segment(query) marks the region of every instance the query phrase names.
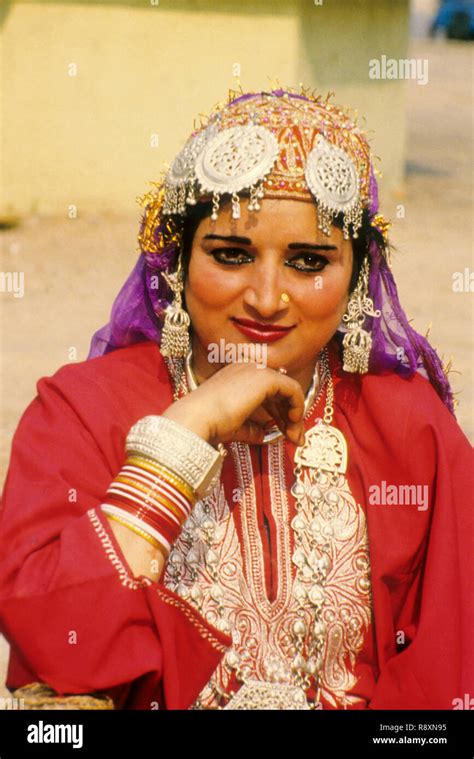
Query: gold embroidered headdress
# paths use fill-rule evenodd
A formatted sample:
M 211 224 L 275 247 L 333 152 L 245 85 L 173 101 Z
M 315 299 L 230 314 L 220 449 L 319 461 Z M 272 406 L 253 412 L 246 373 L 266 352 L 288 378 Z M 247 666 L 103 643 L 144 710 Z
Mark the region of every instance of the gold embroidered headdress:
M 344 235 L 348 239 L 350 224 L 355 237 L 361 224 L 362 208 L 369 205 L 371 165 L 369 145 L 364 135 L 345 111 L 326 100 L 278 90 L 268 93 L 251 93 L 237 98 L 212 113 L 206 125 L 193 133 L 175 159 L 165 177 L 163 213 L 185 215 L 186 205 L 212 197 L 215 219 L 218 212 L 220 197 L 231 194 L 234 219 L 240 216 L 240 192 L 250 195 L 248 210 L 258 211 L 261 197 L 286 198 L 317 201 L 320 227 L 328 236 L 335 215 L 342 212 L 344 220 Z

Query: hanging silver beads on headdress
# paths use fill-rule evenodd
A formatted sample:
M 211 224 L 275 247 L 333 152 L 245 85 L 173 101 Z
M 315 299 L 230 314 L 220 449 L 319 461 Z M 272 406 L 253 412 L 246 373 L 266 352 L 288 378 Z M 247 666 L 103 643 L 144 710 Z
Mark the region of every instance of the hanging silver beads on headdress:
M 186 205 L 205 199 L 212 200 L 213 208 L 212 219 L 217 219 L 221 197 L 230 194 L 233 218 L 240 218 L 240 192 L 249 195 L 248 211 L 259 211 L 262 196 L 315 200 L 318 207 L 319 227 L 328 237 L 335 215 L 343 213 L 343 237 L 356 236 L 361 223 L 363 207 L 368 202 L 370 165 L 368 145 L 362 134 L 342 110 L 319 99 L 309 99 L 273 92 L 236 100 L 212 114 L 208 124 L 190 137 L 175 159 L 165 178 L 163 213 L 186 215 Z

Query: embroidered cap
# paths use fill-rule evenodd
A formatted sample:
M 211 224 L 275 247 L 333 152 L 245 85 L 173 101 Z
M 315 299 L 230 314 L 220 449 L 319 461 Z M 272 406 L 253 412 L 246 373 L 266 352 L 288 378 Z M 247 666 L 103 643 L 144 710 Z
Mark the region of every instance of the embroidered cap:
M 279 90 L 266 93 L 250 93 L 230 100 L 225 106 L 214 109 L 205 125 L 193 133 L 175 159 L 165 177 L 162 214 L 186 216 L 186 205 L 212 198 L 213 218 L 217 218 L 221 196 L 231 195 L 233 218 L 239 218 L 241 195 L 249 195 L 248 209 L 258 212 L 262 197 L 300 199 L 317 203 L 320 228 L 328 235 L 335 216 L 342 212 L 344 237 L 356 236 L 361 223 L 363 206 L 370 207 L 371 169 L 370 150 L 366 137 L 346 112 L 326 99 Z

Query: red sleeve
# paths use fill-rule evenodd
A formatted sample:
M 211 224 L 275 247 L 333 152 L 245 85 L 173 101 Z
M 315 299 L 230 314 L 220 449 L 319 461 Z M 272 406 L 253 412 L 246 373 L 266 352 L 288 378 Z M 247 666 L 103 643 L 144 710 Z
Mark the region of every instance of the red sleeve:
M 160 701 L 160 708 L 186 708 L 193 702 L 231 643 L 229 638 L 208 625 L 190 605 L 163 586 L 143 578 L 134 578 L 99 506 L 109 484 L 121 466 L 107 447 L 122 448 L 127 426 L 140 417 L 124 419 L 117 408 L 116 434 L 104 428 L 105 444 L 95 435 L 80 408 L 86 408 L 90 418 L 109 415 L 106 393 L 84 390 L 84 377 L 78 377 L 77 382 L 92 403 L 77 405 L 77 391 L 68 394 L 68 369 L 38 383 L 38 395 L 25 412 L 15 433 L 0 519 L 0 628 L 12 646 L 7 685 L 12 689 L 33 681 L 45 682 L 60 693 L 110 692 L 118 705 L 127 708 L 149 708 L 152 701 Z
M 473 470 L 472 448 L 454 419 L 423 378 L 417 378 L 412 389 L 410 410 L 405 410 L 406 431 L 396 458 L 399 482 L 406 484 L 425 483 L 428 487 L 429 498 L 427 510 L 413 510 L 413 506 L 400 507 L 387 518 L 388 507 L 374 507 L 368 511 L 369 529 L 372 533 L 371 557 L 375 620 L 378 631 L 380 672 L 369 709 L 441 709 L 470 708 L 459 706 L 465 695 L 474 693 L 474 669 L 472 635 L 474 627 L 473 610 Z M 401 631 L 405 637 L 405 644 L 397 651 L 394 640 Z

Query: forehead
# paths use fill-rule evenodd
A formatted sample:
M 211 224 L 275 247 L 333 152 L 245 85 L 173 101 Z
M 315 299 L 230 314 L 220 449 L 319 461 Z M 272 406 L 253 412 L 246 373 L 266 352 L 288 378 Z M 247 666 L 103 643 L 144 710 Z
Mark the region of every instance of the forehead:
M 327 237 L 318 227 L 318 218 L 316 205 L 312 202 L 286 199 L 262 198 L 260 211 L 249 212 L 247 208 L 247 199 L 241 199 L 240 210 L 241 215 L 239 219 L 232 219 L 232 210 L 230 202 L 221 205 L 217 220 L 213 221 L 209 216 L 202 220 L 198 226 L 194 238 L 195 242 L 200 242 L 206 235 L 211 234 L 226 236 L 240 236 L 250 238 L 253 244 L 257 245 L 271 241 L 277 244 L 287 244 L 291 242 L 321 243 L 339 245 L 344 243 L 342 231 L 333 226 L 331 230 L 331 236 Z

